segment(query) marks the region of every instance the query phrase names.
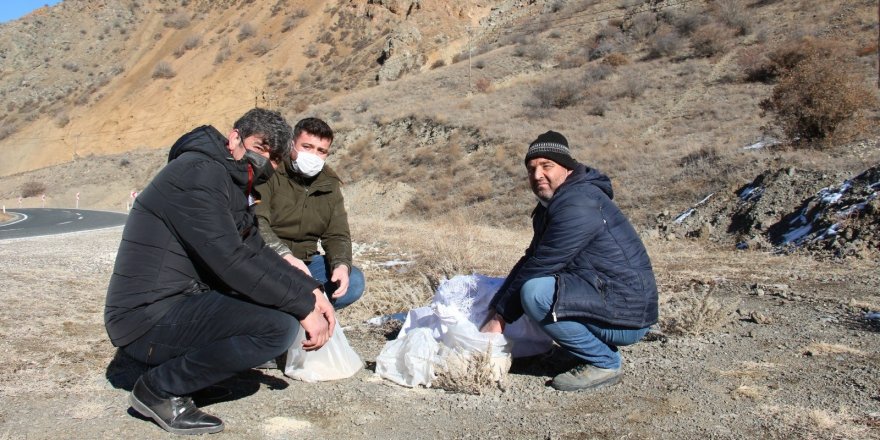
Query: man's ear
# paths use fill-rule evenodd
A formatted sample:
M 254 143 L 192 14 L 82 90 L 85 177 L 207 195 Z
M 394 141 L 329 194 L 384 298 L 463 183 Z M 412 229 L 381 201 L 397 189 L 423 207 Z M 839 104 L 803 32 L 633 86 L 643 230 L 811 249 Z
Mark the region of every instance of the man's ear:
M 237 129 L 232 129 L 227 137 L 228 141 L 227 142 L 227 149 L 231 154 L 235 148 L 235 147 L 240 140 L 240 135 Z

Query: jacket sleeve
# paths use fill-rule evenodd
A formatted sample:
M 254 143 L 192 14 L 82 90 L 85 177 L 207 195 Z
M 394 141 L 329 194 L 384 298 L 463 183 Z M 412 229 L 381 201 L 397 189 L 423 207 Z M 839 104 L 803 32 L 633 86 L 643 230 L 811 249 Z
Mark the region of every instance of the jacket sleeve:
M 604 225 L 598 201 L 590 198 L 578 196 L 552 202 L 546 213 L 546 226 L 541 229 L 536 228 L 533 243 L 526 255 L 517 264 L 491 302 L 496 311 L 508 322 L 513 322 L 523 314 L 520 298 L 520 290 L 525 282 L 533 278 L 553 276 L 565 269 L 578 253 L 590 243 Z
M 213 164 L 203 162 L 196 165 L 170 188 L 165 195 L 167 202 L 166 218 L 169 226 L 196 266 L 209 271 L 232 290 L 260 304 L 276 308 L 302 319 L 314 309 L 315 298 L 312 292 L 320 283 L 294 269 L 282 270 L 276 261 L 266 261 L 270 256 L 280 260 L 276 255 L 266 254 L 268 250 L 264 245 L 257 249 L 244 243 L 232 214 L 229 210 L 231 191 L 239 191 L 231 183 L 225 170 Z
M 352 251 L 350 231 L 341 188 L 337 187 L 332 201 L 333 205 L 333 211 L 327 228 L 321 236 L 321 244 L 324 249 L 331 269 L 333 269 L 342 264 L 347 265 L 350 273 L 352 266 Z

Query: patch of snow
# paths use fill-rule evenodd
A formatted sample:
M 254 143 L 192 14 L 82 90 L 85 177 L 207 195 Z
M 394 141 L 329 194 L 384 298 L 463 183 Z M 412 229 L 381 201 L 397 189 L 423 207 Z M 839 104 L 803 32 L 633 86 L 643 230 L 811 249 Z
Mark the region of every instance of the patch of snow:
M 700 206 L 709 200 L 714 194 L 715 193 L 710 193 L 710 194 L 705 197 L 705 198 L 698 202 L 695 206 Z
M 710 193 L 705 197 L 694 205 L 693 207 L 682 213 L 677 216 L 673 221 L 675 224 L 679 224 L 683 222 L 687 218 L 695 212 L 697 207 L 701 206 L 709 200 L 715 193 Z
M 812 225 L 808 224 L 806 225 L 791 229 L 787 233 L 783 235 L 783 243 L 785 244 L 797 241 L 801 239 L 812 231 Z
M 392 260 L 384 262 L 376 264 L 379 266 L 386 267 L 391 267 L 403 265 L 408 265 L 413 263 L 413 261 L 405 260 Z
M 390 321 L 395 320 L 403 322 L 406 318 L 407 314 L 406 312 L 398 312 L 400 313 L 389 314 L 375 317 L 371 318 L 366 321 L 367 323 L 372 325 L 379 326 L 384 324 Z
M 754 150 L 761 149 L 767 147 L 771 147 L 779 144 L 780 143 L 777 139 L 770 137 L 765 137 L 760 140 L 752 144 L 743 147 L 743 150 Z
M 750 186 L 743 189 L 739 195 L 739 198 L 744 201 L 749 201 L 757 199 L 762 195 L 764 191 L 764 187 L 752 187 Z
M 846 180 L 840 187 L 835 190 L 834 188 L 825 188 L 820 191 L 816 196 L 825 204 L 833 204 L 840 200 L 846 192 L 850 190 L 852 186 L 851 180 Z
M 835 223 L 824 231 L 823 233 L 815 238 L 814 241 L 819 241 L 832 237 L 837 236 L 840 225 L 839 223 Z
M 695 212 L 695 208 L 691 208 L 681 214 L 674 219 L 674 223 L 676 224 L 680 224 L 681 223 L 687 218 Z

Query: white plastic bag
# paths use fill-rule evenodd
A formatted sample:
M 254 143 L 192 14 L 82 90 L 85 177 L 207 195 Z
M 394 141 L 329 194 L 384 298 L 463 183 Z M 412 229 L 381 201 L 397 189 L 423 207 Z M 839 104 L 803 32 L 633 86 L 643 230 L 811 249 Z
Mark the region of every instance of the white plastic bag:
M 420 385 L 424 385 L 429 387 L 434 377 L 434 365 L 437 361 L 437 355 L 439 344 L 432 335 L 431 328 L 416 328 L 405 336 L 388 342 L 376 359 L 376 374 L 404 386 L 413 387 Z
M 302 342 L 305 338 L 305 332 L 301 326 L 297 335 L 292 345 L 288 351 L 284 374 L 294 379 L 310 382 L 336 380 L 350 377 L 357 373 L 363 366 L 363 362 L 359 355 L 351 348 L 338 321 L 337 321 L 332 337 L 323 347 L 314 351 L 305 351 L 302 347 Z
M 450 360 L 454 365 L 467 365 L 468 358 L 476 353 L 488 353 L 494 380 L 501 380 L 510 368 L 512 357 L 527 356 L 548 351 L 552 345 L 552 340 L 534 323 L 525 316 L 506 327 L 503 334 L 481 333 L 478 326 L 484 322 L 489 310 L 488 305 L 493 295 L 503 282 L 503 278 L 495 278 L 478 275 L 466 276 L 457 276 L 440 284 L 430 307 L 415 308 L 408 313 L 397 339 L 387 342 L 377 359 L 376 372 L 379 376 L 410 387 L 418 385 L 430 386 L 436 368 L 449 369 Z M 413 364 L 419 369 L 414 372 Z

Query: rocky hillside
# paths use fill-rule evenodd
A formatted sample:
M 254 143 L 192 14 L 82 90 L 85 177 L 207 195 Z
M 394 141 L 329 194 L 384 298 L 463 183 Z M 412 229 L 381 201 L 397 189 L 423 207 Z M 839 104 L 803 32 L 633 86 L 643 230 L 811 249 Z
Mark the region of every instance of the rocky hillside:
M 876 98 L 876 3 L 869 0 L 842 2 L 743 0 L 499 0 L 479 2 L 426 0 L 175 0 L 67 0 L 0 27 L 0 93 L 6 104 L 0 116 L 0 144 L 8 156 L 0 165 L 0 176 L 7 176 L 3 199 L 14 203 L 28 179 L 21 173 L 55 164 L 74 170 L 77 160 L 120 165 L 122 153 L 156 149 L 156 164 L 131 163 L 110 174 L 81 176 L 97 188 L 117 187 L 122 196 L 145 184 L 170 142 L 195 126 L 208 123 L 224 128 L 252 105 L 280 109 L 291 121 L 311 114 L 327 119 L 339 134 L 330 163 L 343 175 L 349 191 L 373 199 L 393 188 L 396 214 L 426 218 L 457 211 L 491 224 L 522 225 L 532 203 L 524 183 L 521 158 L 528 141 L 550 128 L 567 135 L 576 157 L 612 177 L 617 201 L 641 226 L 654 224 L 658 212 L 682 212 L 704 197 L 744 186 L 766 169 L 813 169 L 826 175 L 854 176 L 880 162 L 875 140 L 880 132 L 877 110 L 854 98 L 843 103 L 857 110 L 833 114 L 834 136 L 822 125 L 829 138 L 797 145 L 787 121 L 774 113 L 797 107 L 778 95 L 781 84 L 795 90 L 828 90 L 828 96 Z M 822 59 L 845 75 L 844 83 L 814 74 L 819 83 L 793 83 L 790 74 L 803 59 Z M 69 200 L 70 186 L 54 187 L 47 179 L 48 198 Z M 743 148 L 769 136 L 783 140 L 763 149 Z M 94 203 L 106 203 L 107 194 L 93 194 Z

